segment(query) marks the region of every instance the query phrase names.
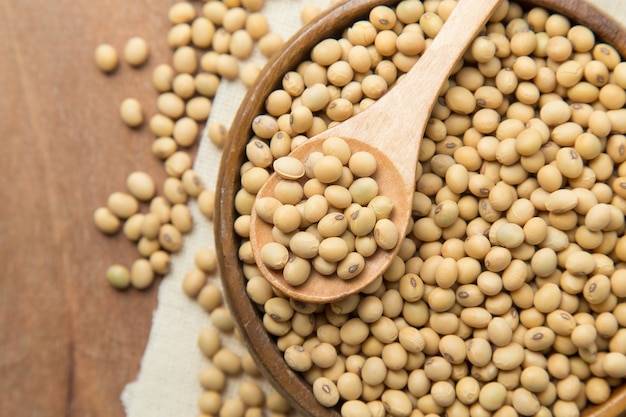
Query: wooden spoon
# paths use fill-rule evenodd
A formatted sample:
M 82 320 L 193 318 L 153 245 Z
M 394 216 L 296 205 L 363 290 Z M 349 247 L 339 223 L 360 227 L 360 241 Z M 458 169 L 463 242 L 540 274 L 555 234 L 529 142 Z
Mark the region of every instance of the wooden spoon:
M 289 285 L 284 279 L 281 271 L 268 268 L 260 258 L 261 247 L 273 240 L 271 233 L 272 225 L 261 220 L 253 209 L 250 228 L 250 239 L 256 262 L 264 277 L 274 286 L 289 297 L 306 302 L 331 302 L 358 292 L 383 274 L 398 251 L 410 219 L 420 144 L 433 107 L 445 82 L 471 42 L 483 27 L 501 0 L 460 0 L 434 40 L 410 71 L 390 90 L 369 108 L 344 122 L 313 137 L 293 150 L 290 155 L 300 160 L 315 151 L 320 151 L 324 140 L 332 136 L 339 136 L 348 142 L 353 152 L 365 150 L 375 155 L 379 167 L 374 175 L 379 187 L 379 194 L 390 197 L 395 203 L 391 218 L 399 230 L 398 244 L 391 250 L 379 250 L 370 257 L 366 258 L 364 270 L 354 278 L 345 280 L 334 275 L 324 276 L 314 271 L 304 284 L 297 286 Z M 257 194 L 257 198 L 271 196 L 280 176 L 274 173 Z

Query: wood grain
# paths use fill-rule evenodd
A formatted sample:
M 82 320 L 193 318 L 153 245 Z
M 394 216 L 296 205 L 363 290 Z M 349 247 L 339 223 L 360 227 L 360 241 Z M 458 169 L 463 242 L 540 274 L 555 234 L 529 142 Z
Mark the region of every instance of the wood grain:
M 235 215 L 233 204 L 235 193 L 240 183 L 239 171 L 235 169 L 221 169 L 217 183 L 226 185 L 219 190 L 216 211 L 215 235 L 223 237 L 216 242 L 218 251 L 224 256 L 218 257 L 224 286 L 228 301 L 242 337 L 263 373 L 303 416 L 339 416 L 338 410 L 321 407 L 313 395 L 310 385 L 288 367 L 274 341 L 265 330 L 258 311 L 246 294 L 245 281 L 237 254 L 239 241 L 233 230 Z M 244 99 L 245 106 L 241 107 L 236 117 L 239 122 L 231 130 L 230 140 L 222 161 L 222 167 L 240 166 L 244 156 L 243 150 L 252 133 L 250 125 L 254 117 L 263 112 L 264 101 L 268 94 L 278 86 L 283 74 L 296 67 L 297 63 L 306 57 L 312 45 L 329 36 L 336 36 L 338 31 L 367 14 L 371 6 L 379 4 L 394 4 L 394 0 L 353 0 L 348 4 L 342 5 L 296 35 L 266 67 L 259 77 L 257 84 Z M 541 5 L 565 15 L 594 29 L 601 39 L 606 40 L 617 47 L 622 56 L 626 56 L 626 31 L 589 4 L 583 1 L 553 0 L 533 0 L 524 2 L 527 6 Z M 582 414 L 586 417 L 615 417 L 626 415 L 626 386 L 616 389 L 610 401 L 605 404 L 588 409 Z
M 122 294 L 110 288 L 103 275 L 112 262 L 128 264 L 138 256 L 133 245 L 120 236 L 106 238 L 92 224 L 92 210 L 105 203 L 109 193 L 124 189 L 125 177 L 134 170 L 142 169 L 163 180 L 162 163 L 150 154 L 151 135 L 146 127 L 130 131 L 118 117 L 118 105 L 127 95 L 140 99 L 147 114 L 153 114 L 156 95 L 148 80 L 155 64 L 169 61 L 170 53 L 165 42 L 168 9 L 174 0 L 110 0 L 95 2 L 87 0 L 19 1 L 0 0 L 0 131 L 3 148 L 0 154 L 0 259 L 2 263 L 0 311 L 0 416 L 124 416 L 119 397 L 125 384 L 135 379 L 150 329 L 152 312 L 156 305 L 156 286 L 145 292 L 129 291 Z M 109 77 L 99 72 L 93 61 L 93 49 L 101 42 L 111 43 L 121 52 L 125 40 L 136 34 L 147 39 L 153 52 L 148 63 L 137 71 L 123 64 Z

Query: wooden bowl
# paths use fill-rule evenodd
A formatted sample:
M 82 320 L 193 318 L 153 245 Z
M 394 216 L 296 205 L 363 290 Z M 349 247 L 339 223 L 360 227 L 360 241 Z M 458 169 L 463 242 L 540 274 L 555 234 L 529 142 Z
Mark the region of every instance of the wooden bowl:
M 372 7 L 379 4 L 390 5 L 396 4 L 399 0 L 350 0 L 330 10 L 314 22 L 299 31 L 304 36 L 286 43 L 283 49 L 265 66 L 256 84 L 247 94 L 231 128 L 229 142 L 224 152 L 217 184 L 221 184 L 221 188 L 217 190 L 215 225 L 216 244 L 222 280 L 226 298 L 242 339 L 264 375 L 302 416 L 341 416 L 336 408 L 325 408 L 315 400 L 311 387 L 301 376 L 288 367 L 276 345 L 275 339 L 264 328 L 259 311 L 246 294 L 246 282 L 238 255 L 240 240 L 232 228 L 237 215 L 234 209 L 234 197 L 240 186 L 239 168 L 244 161 L 245 147 L 252 134 L 251 125 L 253 118 L 263 112 L 265 98 L 275 89 L 279 87 L 283 75 L 308 57 L 311 47 L 327 37 L 340 35 L 341 31 L 358 19 L 365 18 Z M 581 0 L 524 0 L 518 2 L 527 7 L 540 6 L 568 17 L 574 22 L 582 24 L 593 30 L 597 38 L 607 42 L 614 46 L 622 56 L 626 56 L 626 31 L 621 25 L 605 15 L 591 4 Z M 615 390 L 609 400 L 604 404 L 588 408 L 582 414 L 587 417 L 607 417 L 626 416 L 626 385 Z

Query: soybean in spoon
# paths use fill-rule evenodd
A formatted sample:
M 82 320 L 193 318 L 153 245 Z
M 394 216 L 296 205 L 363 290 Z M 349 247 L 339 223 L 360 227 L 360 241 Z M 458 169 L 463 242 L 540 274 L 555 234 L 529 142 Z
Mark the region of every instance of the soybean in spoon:
M 260 219 L 253 209 L 251 218 L 250 240 L 256 263 L 264 277 L 276 288 L 289 297 L 305 302 L 332 302 L 358 292 L 382 276 L 399 250 L 410 220 L 420 145 L 432 109 L 446 80 L 470 44 L 498 6 L 501 0 L 459 0 L 453 11 L 424 53 L 408 73 L 370 107 L 349 119 L 311 138 L 293 150 L 288 156 L 304 161 L 312 152 L 321 152 L 323 142 L 330 137 L 340 137 L 348 143 L 352 152 L 365 151 L 373 155 L 377 161 L 377 168 L 373 176 L 378 186 L 380 195 L 389 197 L 394 203 L 390 219 L 398 229 L 398 243 L 390 250 L 378 249 L 373 255 L 366 258 L 361 273 L 350 279 L 342 279 L 335 274 L 323 275 L 311 268 L 311 273 L 303 284 L 295 286 L 287 283 L 281 270 L 269 268 L 261 259 L 261 250 L 267 243 L 274 242 L 272 235 L 272 225 Z M 274 172 L 257 194 L 257 201 L 264 197 L 273 197 L 275 185 L 282 179 Z

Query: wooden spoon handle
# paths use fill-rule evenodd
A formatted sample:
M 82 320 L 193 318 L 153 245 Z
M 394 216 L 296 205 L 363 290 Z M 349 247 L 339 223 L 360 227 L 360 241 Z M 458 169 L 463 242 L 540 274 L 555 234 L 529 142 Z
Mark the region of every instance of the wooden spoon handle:
M 419 151 L 419 146 L 432 109 L 444 83 L 455 65 L 498 6 L 502 0 L 459 0 L 452 13 L 424 53 L 404 78 L 367 110 L 338 126 L 347 133 L 356 128 L 359 133 L 358 139 L 382 150 L 393 160 L 398 160 L 399 169 L 415 169 L 400 162 L 415 160 Z M 407 171 L 405 174 L 410 176 L 413 172 Z

